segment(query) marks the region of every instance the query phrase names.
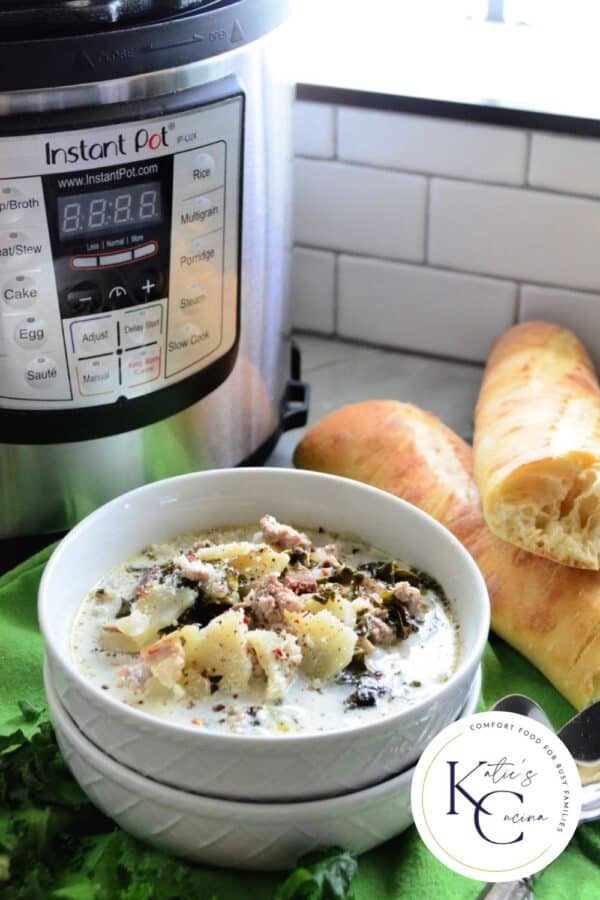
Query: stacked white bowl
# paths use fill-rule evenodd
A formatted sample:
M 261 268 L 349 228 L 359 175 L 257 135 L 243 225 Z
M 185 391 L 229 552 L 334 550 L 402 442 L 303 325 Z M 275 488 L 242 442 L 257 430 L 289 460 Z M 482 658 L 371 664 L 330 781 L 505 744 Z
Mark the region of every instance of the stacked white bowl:
M 168 852 L 209 864 L 259 870 L 290 868 L 306 851 L 340 845 L 359 854 L 403 831 L 412 821 L 409 802 L 412 767 L 431 738 L 458 716 L 474 712 L 479 692 L 478 670 L 489 628 L 489 603 L 484 581 L 468 553 L 448 531 L 422 512 L 391 495 L 350 480 L 315 473 L 281 469 L 235 469 L 197 473 L 147 485 L 114 500 L 84 519 L 60 544 L 46 567 L 39 594 L 39 618 L 47 654 L 45 680 L 49 707 L 61 749 L 73 773 L 93 802 L 131 833 Z M 351 533 L 433 575 L 444 587 L 459 622 L 462 644 L 460 659 L 454 674 L 426 699 L 379 720 L 340 731 L 262 736 L 212 732 L 161 720 L 121 702 L 86 679 L 71 659 L 70 636 L 73 619 L 85 595 L 103 575 L 147 546 L 185 532 L 258 521 L 267 511 L 281 520 L 334 532 Z

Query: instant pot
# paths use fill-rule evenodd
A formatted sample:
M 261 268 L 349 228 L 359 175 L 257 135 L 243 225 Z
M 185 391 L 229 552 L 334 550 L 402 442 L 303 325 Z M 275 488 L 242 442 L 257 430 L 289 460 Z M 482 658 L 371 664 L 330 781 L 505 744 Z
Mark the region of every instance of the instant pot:
M 188 471 L 264 461 L 284 428 L 304 423 L 307 391 L 300 380 L 298 353 L 290 342 L 288 312 L 291 85 L 285 75 L 287 3 L 280 0 L 68 0 L 0 1 L 0 538 L 63 531 L 107 499 L 145 482 Z

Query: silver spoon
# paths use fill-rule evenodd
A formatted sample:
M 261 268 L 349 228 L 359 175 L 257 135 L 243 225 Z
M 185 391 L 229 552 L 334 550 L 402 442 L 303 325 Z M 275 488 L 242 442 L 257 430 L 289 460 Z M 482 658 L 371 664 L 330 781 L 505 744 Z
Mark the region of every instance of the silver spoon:
M 577 766 L 583 786 L 580 823 L 588 822 L 600 819 L 600 700 L 573 716 L 559 731 L 558 735 L 572 755 Z M 480 894 L 477 900 L 534 900 L 530 879 L 524 878 L 513 882 L 488 884 Z M 553 730 L 552 724 L 542 709 L 532 700 L 524 695 L 512 694 L 501 699 L 491 709 L 521 714 L 529 717 Z

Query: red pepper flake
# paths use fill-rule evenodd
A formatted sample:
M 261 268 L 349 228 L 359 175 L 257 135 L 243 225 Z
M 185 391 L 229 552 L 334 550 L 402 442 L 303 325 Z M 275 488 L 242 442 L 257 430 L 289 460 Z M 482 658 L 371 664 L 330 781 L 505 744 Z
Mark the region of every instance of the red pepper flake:
M 273 649 L 272 653 L 275 657 L 280 658 L 282 658 L 284 654 L 281 648 L 278 647 Z
M 212 707 L 212 712 L 220 712 L 224 710 L 226 705 L 222 704 L 218 704 Z

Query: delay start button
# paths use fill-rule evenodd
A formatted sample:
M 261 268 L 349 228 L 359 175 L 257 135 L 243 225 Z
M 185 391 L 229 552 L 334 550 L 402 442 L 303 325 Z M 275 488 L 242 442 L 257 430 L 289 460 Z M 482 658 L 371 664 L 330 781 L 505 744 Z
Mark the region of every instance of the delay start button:
M 15 330 L 14 335 L 15 340 L 18 345 L 24 348 L 39 348 L 46 342 L 47 336 L 47 329 L 45 321 L 39 317 L 29 316 L 19 321 Z
M 39 294 L 36 282 L 34 278 L 23 274 L 19 274 L 6 281 L 2 287 L 1 297 L 4 302 L 13 309 L 25 309 L 32 305 L 38 298 Z
M 57 382 L 59 373 L 57 363 L 51 357 L 45 356 L 38 356 L 30 361 L 25 370 L 25 379 L 28 385 L 34 389 L 45 390 L 50 388 Z

